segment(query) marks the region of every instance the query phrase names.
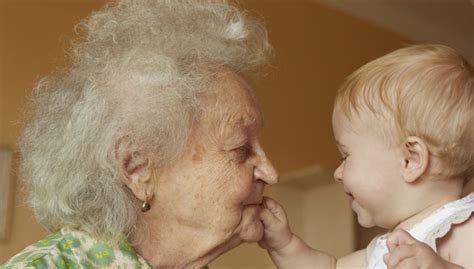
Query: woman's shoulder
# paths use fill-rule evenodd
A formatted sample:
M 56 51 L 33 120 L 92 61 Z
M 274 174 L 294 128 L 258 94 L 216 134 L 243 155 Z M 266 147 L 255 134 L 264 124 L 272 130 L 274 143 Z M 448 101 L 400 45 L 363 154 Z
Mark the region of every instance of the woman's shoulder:
M 8 260 L 2 265 L 0 265 L 0 269 L 15 268 L 50 268 L 54 266 L 52 266 L 55 262 L 63 263 L 55 260 L 55 258 L 61 257 L 60 242 L 63 242 L 64 236 L 61 231 L 58 231 L 49 235 L 35 243 L 27 247 Z
M 41 240 L 29 246 L 6 262 L 4 265 L 0 265 L 0 269 L 15 268 L 80 268 L 96 268 L 100 267 L 115 268 L 150 268 L 146 261 L 135 252 L 125 239 L 115 243 L 110 243 L 99 240 L 85 232 L 68 228 L 64 228 L 52 234 Z

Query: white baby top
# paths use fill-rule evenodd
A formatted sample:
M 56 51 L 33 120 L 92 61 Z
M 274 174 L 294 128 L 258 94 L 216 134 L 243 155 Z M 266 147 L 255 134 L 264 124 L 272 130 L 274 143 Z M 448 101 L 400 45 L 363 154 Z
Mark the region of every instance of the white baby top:
M 436 239 L 442 237 L 448 233 L 452 225 L 461 223 L 467 220 L 474 211 L 474 192 L 462 198 L 444 205 L 412 228 L 408 231 L 414 238 L 427 244 L 435 251 L 437 251 L 436 243 Z M 383 260 L 383 256 L 388 253 L 388 249 L 386 245 L 387 234 L 375 237 L 367 247 L 367 269 L 387 269 L 386 265 Z

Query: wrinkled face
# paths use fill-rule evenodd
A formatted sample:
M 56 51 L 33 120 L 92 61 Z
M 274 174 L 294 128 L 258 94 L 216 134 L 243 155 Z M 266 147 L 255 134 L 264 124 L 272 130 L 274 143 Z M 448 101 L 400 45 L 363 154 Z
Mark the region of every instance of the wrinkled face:
M 333 114 L 333 129 L 337 145 L 343 159 L 334 174 L 336 181 L 342 183 L 345 191 L 349 198 L 352 208 L 357 215 L 359 224 L 365 227 L 371 227 L 375 225 L 386 228 L 391 228 L 400 220 L 396 220 L 397 205 L 398 198 L 402 192 L 403 179 L 401 173 L 404 159 L 402 149 L 396 146 L 390 146 L 380 135 L 375 132 L 378 123 L 374 119 L 366 120 L 363 115 L 349 122 L 340 109 L 336 108 Z M 373 124 L 368 124 L 371 120 Z
M 170 218 L 178 225 L 202 231 L 207 231 L 205 240 L 221 240 L 236 236 L 245 241 L 256 241 L 261 238 L 263 230 L 262 224 L 257 218 L 265 184 L 273 184 L 277 182 L 277 173 L 262 149 L 257 136 L 262 124 L 262 117 L 254 98 L 245 81 L 234 74 L 225 74 L 217 77 L 203 98 L 204 111 L 195 125 L 187 146 L 182 155 L 161 174 L 157 187 L 155 204 L 161 207 L 157 218 Z

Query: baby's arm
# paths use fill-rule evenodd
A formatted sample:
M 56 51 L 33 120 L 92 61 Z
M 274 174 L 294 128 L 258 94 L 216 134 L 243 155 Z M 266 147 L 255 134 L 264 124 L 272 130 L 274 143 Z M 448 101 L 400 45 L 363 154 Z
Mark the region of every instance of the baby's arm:
M 384 261 L 387 265 L 387 269 L 404 269 L 419 268 L 442 269 L 462 269 L 463 267 L 447 261 L 445 260 L 436 253 L 428 245 L 416 240 L 405 231 L 400 229 L 395 231 L 387 238 L 387 246 L 390 252 L 384 256 Z
M 322 268 L 326 269 L 345 268 L 366 268 L 365 257 L 365 250 L 358 251 L 338 260 L 334 257 L 325 253 L 315 250 L 310 247 L 301 239 L 292 233 L 289 227 L 286 215 L 282 207 L 273 200 L 269 198 L 265 198 L 263 204 L 263 208 L 259 216 L 265 227 L 263 239 L 258 244 L 267 250 L 278 269 L 311 268 Z

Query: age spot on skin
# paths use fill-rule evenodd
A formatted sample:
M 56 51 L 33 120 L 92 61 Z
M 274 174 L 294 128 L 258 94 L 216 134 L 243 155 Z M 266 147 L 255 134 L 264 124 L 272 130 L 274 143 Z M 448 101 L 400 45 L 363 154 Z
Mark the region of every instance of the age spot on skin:
M 206 153 L 206 149 L 200 144 L 198 144 L 194 149 L 194 154 L 193 152 L 192 159 L 193 163 L 200 163 L 202 160 L 202 156 Z

